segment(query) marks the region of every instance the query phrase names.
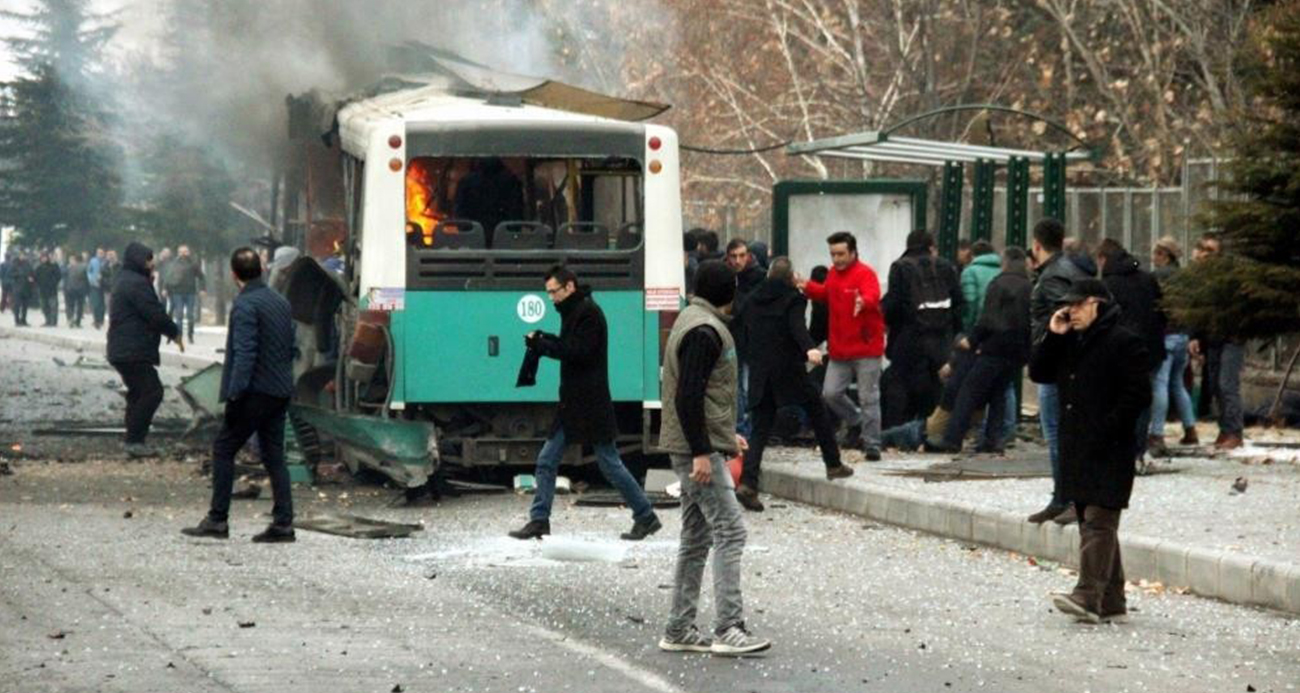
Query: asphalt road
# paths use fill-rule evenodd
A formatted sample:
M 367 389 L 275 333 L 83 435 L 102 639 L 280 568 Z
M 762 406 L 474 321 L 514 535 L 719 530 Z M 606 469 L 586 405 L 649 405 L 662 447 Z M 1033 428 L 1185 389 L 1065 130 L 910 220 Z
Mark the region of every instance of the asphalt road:
M 1290 691 L 1300 686 L 1300 619 L 1133 585 L 1131 624 L 1081 626 L 1052 611 L 1045 594 L 1071 586 L 1074 577 L 1054 566 L 775 500 L 767 513 L 747 516 L 750 538 L 744 573 L 748 624 L 776 644 L 764 657 L 740 660 L 660 653 L 655 646 L 667 613 L 678 511 L 663 510 L 664 532 L 631 546 L 615 539 L 631 522 L 624 509 L 578 507 L 561 497 L 553 517 L 558 543 L 514 542 L 503 534 L 524 520 L 528 499 L 508 494 L 452 499 L 431 507 L 389 508 L 395 492 L 359 485 L 296 489 L 298 513 L 345 512 L 425 524 L 426 530 L 404 540 L 359 540 L 301 531 L 296 545 L 261 546 L 247 541 L 267 520 L 269 500 L 236 503 L 231 541 L 191 540 L 177 530 L 200 519 L 209 489 L 192 450 L 151 463 L 125 463 L 110 440 L 31 446 L 18 456 L 9 447 L 43 419 L 61 415 L 62 402 L 77 402 L 76 419 L 114 418 L 117 401 L 102 370 L 53 369 L 53 352 L 0 343 L 5 397 L 1 419 L 0 482 L 0 691 L 619 691 L 1178 691 Z M 597 561 L 555 560 L 563 552 L 591 554 Z M 701 626 L 712 612 L 707 588 Z

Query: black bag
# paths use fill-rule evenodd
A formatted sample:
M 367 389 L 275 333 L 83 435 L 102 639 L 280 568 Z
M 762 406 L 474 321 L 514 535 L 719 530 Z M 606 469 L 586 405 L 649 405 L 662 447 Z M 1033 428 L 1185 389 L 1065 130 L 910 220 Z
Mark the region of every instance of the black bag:
M 950 330 L 952 324 L 952 300 L 950 289 L 940 271 L 940 267 L 933 257 L 926 256 L 917 258 L 906 258 L 905 263 L 911 270 L 908 274 L 909 294 L 916 313 L 916 323 L 925 330 L 942 331 Z

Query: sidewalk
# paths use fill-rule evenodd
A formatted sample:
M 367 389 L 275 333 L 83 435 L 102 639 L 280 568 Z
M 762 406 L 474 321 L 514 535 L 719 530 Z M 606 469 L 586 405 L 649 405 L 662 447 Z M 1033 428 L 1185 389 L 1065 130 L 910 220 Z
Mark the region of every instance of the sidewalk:
M 1131 506 L 1124 514 L 1121 529 L 1125 572 L 1130 582 L 1157 582 L 1167 589 L 1186 589 L 1203 596 L 1300 613 L 1300 456 L 1300 450 L 1252 446 L 1218 458 L 1178 458 L 1162 467 L 1178 471 L 1137 478 Z M 1024 519 L 1047 503 L 1052 482 L 1045 478 L 927 482 L 920 478 L 887 475 L 888 471 L 919 469 L 952 456 L 889 452 L 881 463 L 855 463 L 856 476 L 844 481 L 826 482 L 819 457 L 809 449 L 775 448 L 764 461 L 762 489 L 774 495 L 959 540 L 984 544 L 1072 566 L 1076 565 L 1079 538 L 1076 526 L 1032 525 Z M 1280 439 L 1278 432 L 1248 430 L 1247 439 Z M 1232 483 L 1240 476 L 1247 480 L 1246 492 L 1232 493 Z
M 87 326 L 73 328 L 61 323 L 56 327 L 39 327 L 42 320 L 38 314 L 29 315 L 29 320 L 34 326 L 21 328 L 14 327 L 11 312 L 0 313 L 0 338 L 7 339 L 15 338 L 74 349 L 87 358 L 101 361 L 105 360 L 106 336 L 107 327 L 100 330 Z M 160 347 L 161 364 L 196 370 L 201 369 L 212 363 L 218 363 L 223 360 L 226 332 L 225 326 L 200 326 L 196 328 L 196 344 L 185 343 L 185 353 L 181 354 L 175 344 L 162 340 Z

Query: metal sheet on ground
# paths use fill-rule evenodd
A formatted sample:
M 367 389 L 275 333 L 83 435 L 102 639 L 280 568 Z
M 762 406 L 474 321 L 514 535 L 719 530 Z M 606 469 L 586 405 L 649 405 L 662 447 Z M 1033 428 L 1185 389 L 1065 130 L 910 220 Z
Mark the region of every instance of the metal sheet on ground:
M 1050 463 L 1047 459 L 1036 457 L 1029 458 L 1024 457 L 976 456 L 965 458 L 938 462 L 924 468 L 889 470 L 885 474 L 897 476 L 920 477 L 928 481 L 943 481 L 1051 477 Z
M 389 522 L 350 515 L 317 515 L 294 521 L 294 528 L 347 537 L 375 539 L 384 538 L 403 538 L 423 529 L 423 525 Z
M 601 492 L 584 493 L 575 501 L 574 505 L 589 507 L 613 507 L 626 505 L 626 502 L 618 492 L 609 491 Z M 653 507 L 659 508 L 680 507 L 680 499 L 672 497 L 665 492 L 647 492 L 646 494 Z

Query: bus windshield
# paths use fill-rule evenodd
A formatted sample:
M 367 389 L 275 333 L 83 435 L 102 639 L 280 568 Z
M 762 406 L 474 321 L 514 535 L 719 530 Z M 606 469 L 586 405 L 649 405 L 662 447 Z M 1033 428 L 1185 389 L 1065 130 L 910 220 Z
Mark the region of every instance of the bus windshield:
M 415 157 L 408 164 L 405 181 L 407 246 L 422 249 L 528 250 L 632 250 L 640 245 L 643 206 L 640 162 L 625 158 L 567 158 L 512 156 L 494 157 Z

